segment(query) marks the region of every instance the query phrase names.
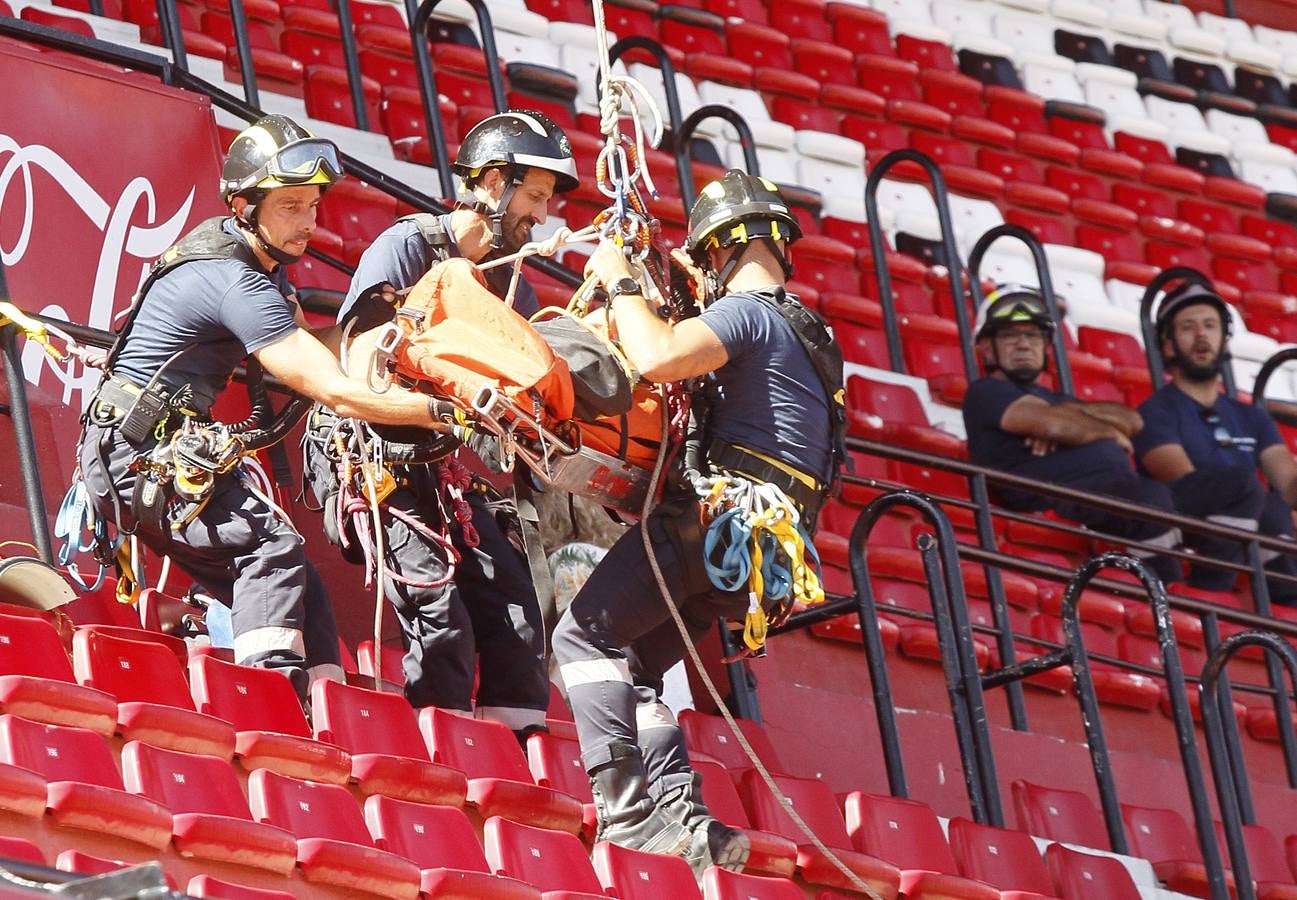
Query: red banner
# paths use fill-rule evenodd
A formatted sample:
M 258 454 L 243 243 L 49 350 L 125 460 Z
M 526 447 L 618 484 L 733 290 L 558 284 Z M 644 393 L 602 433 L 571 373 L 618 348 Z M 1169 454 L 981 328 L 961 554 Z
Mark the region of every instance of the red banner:
M 217 134 L 207 98 L 164 87 L 148 76 L 0 39 L 0 95 L 0 252 L 12 300 L 23 309 L 109 330 L 126 307 L 152 261 L 196 223 L 221 211 L 218 189 L 220 162 Z M 51 505 L 61 497 L 72 471 L 78 417 L 100 374 L 76 362 L 56 363 L 29 341 L 23 353 L 46 498 Z M 13 452 L 11 424 L 0 418 L 0 507 L 21 507 L 25 504 Z M 4 517 L 6 529 L 26 531 L 26 517 Z

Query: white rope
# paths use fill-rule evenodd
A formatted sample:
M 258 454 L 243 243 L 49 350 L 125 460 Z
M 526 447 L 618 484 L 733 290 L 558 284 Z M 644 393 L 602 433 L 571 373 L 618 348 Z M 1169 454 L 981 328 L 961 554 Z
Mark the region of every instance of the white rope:
M 814 833 L 778 786 L 735 721 L 706 670 L 662 573 L 649 535 L 648 520 L 654 506 L 654 499 L 666 459 L 670 416 L 666 395 L 663 390 L 661 397 L 663 436 L 641 514 L 640 527 L 643 544 L 657 585 L 668 611 L 680 634 L 689 657 L 710 697 L 725 720 L 739 744 L 770 791 L 795 824 L 810 840 L 814 847 L 858 889 L 873 900 L 883 900 L 858 874 L 853 871 Z

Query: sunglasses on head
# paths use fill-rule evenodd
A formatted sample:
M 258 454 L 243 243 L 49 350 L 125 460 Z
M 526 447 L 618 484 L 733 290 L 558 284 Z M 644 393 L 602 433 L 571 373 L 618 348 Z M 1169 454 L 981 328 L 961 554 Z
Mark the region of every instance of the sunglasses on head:
M 1199 411 L 1203 421 L 1212 431 L 1212 437 L 1220 447 L 1233 447 L 1239 442 L 1228 430 L 1224 425 L 1219 415 L 1214 409 L 1204 408 Z

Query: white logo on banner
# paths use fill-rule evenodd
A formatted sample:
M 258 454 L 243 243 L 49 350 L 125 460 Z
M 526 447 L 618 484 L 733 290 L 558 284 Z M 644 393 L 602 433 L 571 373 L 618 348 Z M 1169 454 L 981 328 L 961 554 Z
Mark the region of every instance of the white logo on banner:
M 104 330 L 113 329 L 113 308 L 119 271 L 124 258 L 141 260 L 138 284 L 142 282 L 152 261 L 176 241 L 190 213 L 195 194 L 192 187 L 179 209 L 163 222 L 157 222 L 157 205 L 152 184 L 146 177 L 137 176 L 128 183 L 113 203 L 108 202 L 58 153 L 44 145 L 19 146 L 10 136 L 0 133 L 0 160 L 8 156 L 0 173 L 0 213 L 8 222 L 15 216 L 5 202 L 10 196 L 11 183 L 17 179 L 14 194 L 21 194 L 22 209 L 21 230 L 13 247 L 0 246 L 0 260 L 7 269 L 20 263 L 28 250 L 36 213 L 32 167 L 44 170 L 75 202 L 103 237 L 85 324 Z M 86 370 L 75 358 L 62 365 L 57 364 L 30 341 L 22 354 L 27 379 L 37 386 L 48 368 L 63 385 L 62 402 L 82 410 L 99 379 L 99 370 Z M 54 302 L 32 312 L 63 319 L 71 319 L 65 308 Z M 131 220 L 142 198 L 146 205 L 147 226 L 131 225 Z

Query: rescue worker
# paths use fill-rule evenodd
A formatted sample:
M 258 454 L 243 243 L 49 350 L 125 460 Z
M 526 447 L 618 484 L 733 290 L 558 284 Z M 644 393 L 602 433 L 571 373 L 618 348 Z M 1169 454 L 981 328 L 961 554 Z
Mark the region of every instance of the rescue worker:
M 677 264 L 694 265 L 714 295 L 700 316 L 671 323 L 658 314 L 619 247 L 605 240 L 586 267 L 608 290 L 617 332 L 627 359 L 647 380 L 658 383 L 702 378 L 694 403 L 708 401 L 706 465 L 752 481 L 777 484 L 811 523 L 837 467 L 836 436 L 840 434 L 841 359 L 828 328 L 784 289 L 792 271 L 786 248 L 801 236 L 800 227 L 773 183 L 735 169 L 704 187 L 690 214 L 687 257 L 676 251 Z M 699 778 L 691 769 L 681 731 L 661 698 L 663 673 L 684 657 L 685 647 L 652 572 L 642 540 L 646 528 L 671 597 L 695 643 L 719 617 L 743 619 L 749 607 L 748 590 L 717 590 L 706 571 L 699 500 L 691 483 L 679 476 L 647 519 L 626 532 L 608 552 L 560 620 L 553 637 L 553 651 L 574 712 L 584 764 L 591 778 L 601 838 L 634 849 L 683 855 L 700 877 L 709 864 L 741 871 L 750 849 L 745 835 L 718 822 L 703 803 Z M 836 368 L 836 388 L 827 388 L 804 337 L 785 316 L 790 314 L 814 321 L 825 365 Z
M 1165 487 L 1132 471 L 1131 442 L 1142 426 L 1139 414 L 1120 403 L 1086 402 L 1045 388 L 1038 382 L 1048 366 L 1048 349 L 1055 325 L 1037 288 L 1008 283 L 989 294 L 978 311 L 974 338 L 987 375 L 971 384 L 962 403 L 970 461 L 1018 475 L 1172 511 L 1171 497 Z M 1145 520 L 1119 515 L 1085 504 L 1012 489 L 997 488 L 997 499 L 1011 509 L 1027 511 L 1049 510 L 1105 533 L 1171 549 L 1180 543 L 1179 531 Z M 1132 548 L 1165 583 L 1183 580 L 1180 565 L 1176 558 Z
M 378 395 L 343 375 L 330 348 L 308 330 L 283 268 L 302 257 L 315 229 L 318 205 L 329 186 L 345 176 L 336 146 L 280 115 L 267 115 L 238 134 L 228 150 L 221 174 L 221 192 L 231 216 L 204 221 L 156 261 L 108 358 L 105 375 L 88 407 L 79 450 L 80 469 L 97 512 L 159 554 L 167 556 L 231 611 L 236 661 L 284 671 L 305 700 L 309 675 L 341 677 L 335 624 L 326 587 L 304 554 L 302 537 L 227 466 L 239 448 L 220 427 L 200 425 L 241 361 L 249 356 L 290 388 L 346 415 L 361 415 L 380 422 L 433 427 L 436 420 L 426 397 L 399 389 Z
M 1185 281 L 1167 293 L 1158 308 L 1155 326 L 1171 381 L 1140 405 L 1145 427 L 1135 438 L 1135 450 L 1141 469 L 1153 478 L 1166 483 L 1179 512 L 1262 534 L 1293 540 L 1292 508 L 1297 502 L 1297 463 L 1267 411 L 1221 394 L 1220 369 L 1228 355 L 1231 320 L 1227 303 L 1207 285 Z M 1243 562 L 1243 545 L 1227 539 L 1189 536 L 1199 554 L 1234 562 Z M 1231 590 L 1236 577 L 1232 571 L 1204 568 L 1203 574 L 1192 583 L 1207 590 Z M 1297 576 L 1297 556 L 1264 548 L 1260 554 L 1268 570 Z M 1270 579 L 1271 601 L 1297 606 L 1297 584 Z M 1265 475 L 1269 488 L 1258 478 L 1258 470 Z
M 550 695 L 541 616 L 526 558 L 511 541 L 500 519 L 510 520 L 508 531 L 516 530 L 516 515 L 507 501 L 489 501 L 484 485 L 477 485 L 468 498 L 479 543 L 468 547 L 461 529 L 450 527 L 452 539 L 460 558 L 449 584 L 447 550 L 402 520 L 409 515 L 434 528 L 446 525 L 443 493 L 434 470 L 428 464 L 396 467 L 398 486 L 383 503 L 397 514 L 383 515 L 386 558 L 385 594 L 395 608 L 409 648 L 404 658 L 405 694 L 413 705 L 472 711 L 475 667 L 480 671 L 475 714 L 504 723 L 520 735 L 543 728 Z M 453 167 L 462 178 L 468 198 L 447 215 L 417 215 L 403 218 L 381 234 L 363 254 L 338 318 L 342 321 L 355 312 L 366 327 L 391 317 L 391 307 L 374 300 L 376 295 L 413 286 L 436 262 L 460 256 L 476 262 L 515 251 L 530 240 L 531 226 L 545 223 L 553 196 L 577 187 L 576 167 L 567 138 L 554 122 L 536 112 L 510 111 L 485 118 L 466 134 Z M 310 468 L 316 494 L 323 499 L 336 485 L 337 469 L 316 452 Z M 520 278 L 513 307 L 526 317 L 538 310 L 535 291 Z M 513 270 L 506 264 L 484 272 L 494 294 L 505 297 Z M 380 429 L 386 440 L 408 440 L 408 435 Z

